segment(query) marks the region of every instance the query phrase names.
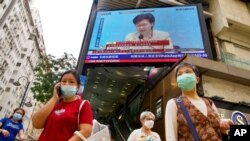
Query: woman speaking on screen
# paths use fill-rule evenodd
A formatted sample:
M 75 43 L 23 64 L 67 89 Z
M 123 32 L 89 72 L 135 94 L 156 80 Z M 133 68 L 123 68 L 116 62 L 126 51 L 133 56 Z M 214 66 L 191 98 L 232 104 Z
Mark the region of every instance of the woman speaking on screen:
M 167 32 L 156 30 L 153 28 L 155 23 L 155 17 L 150 13 L 143 13 L 145 14 L 140 14 L 136 16 L 133 20 L 133 22 L 135 25 L 137 31 L 132 33 L 127 34 L 126 38 L 124 39 L 127 41 L 148 41 L 159 40 L 159 41 L 163 40 L 167 40 L 169 41 L 169 45 L 165 45 L 164 48 L 165 49 L 173 49 L 172 41 L 171 41 L 169 33 Z M 153 46 L 152 48 L 154 48 Z M 157 49 L 159 49 L 158 47 Z M 162 49 L 162 46 L 161 47 Z

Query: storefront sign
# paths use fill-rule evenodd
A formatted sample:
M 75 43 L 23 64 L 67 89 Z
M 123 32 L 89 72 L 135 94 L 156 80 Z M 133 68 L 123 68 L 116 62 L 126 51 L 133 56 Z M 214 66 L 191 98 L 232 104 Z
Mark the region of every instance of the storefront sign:
M 248 125 L 249 123 L 246 116 L 244 116 L 246 115 L 239 111 L 234 111 L 231 116 L 232 122 L 233 120 L 234 125 Z

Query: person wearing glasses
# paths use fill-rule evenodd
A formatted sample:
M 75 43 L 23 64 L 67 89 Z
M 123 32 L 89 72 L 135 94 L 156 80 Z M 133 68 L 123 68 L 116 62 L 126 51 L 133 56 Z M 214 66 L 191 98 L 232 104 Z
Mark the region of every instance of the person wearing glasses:
M 152 131 L 151 129 L 153 128 L 154 124 L 155 116 L 152 112 L 148 111 L 145 111 L 141 113 L 140 118 L 140 119 L 142 126 L 140 129 L 136 129 L 130 134 L 128 140 L 126 141 L 161 141 L 160 137 L 158 133 Z

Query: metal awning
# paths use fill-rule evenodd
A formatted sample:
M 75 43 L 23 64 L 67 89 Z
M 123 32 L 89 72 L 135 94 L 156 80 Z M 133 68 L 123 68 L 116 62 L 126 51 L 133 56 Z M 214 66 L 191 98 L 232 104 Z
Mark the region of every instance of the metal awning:
M 98 1 L 97 10 L 105 10 L 122 9 L 128 9 L 139 8 L 152 7 L 156 7 L 169 6 L 169 4 L 162 2 L 158 0 L 100 0 Z
M 96 0 L 97 4 L 97 10 L 107 10 L 124 9 L 128 9 L 141 8 L 160 7 L 165 7 L 177 5 L 182 5 L 191 4 L 202 3 L 204 11 L 202 12 L 204 13 L 206 18 L 212 16 L 212 14 L 206 11 L 205 11 L 208 7 L 209 6 L 207 2 L 204 0 Z

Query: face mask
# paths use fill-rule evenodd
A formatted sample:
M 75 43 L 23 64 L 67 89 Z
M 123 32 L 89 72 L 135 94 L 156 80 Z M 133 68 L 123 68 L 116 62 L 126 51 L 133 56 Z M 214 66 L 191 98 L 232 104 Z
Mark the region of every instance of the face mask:
M 154 121 L 152 120 L 146 120 L 144 123 L 147 128 L 149 129 L 153 128 L 154 124 Z
M 14 113 L 13 115 L 13 119 L 17 121 L 19 121 L 22 117 L 22 115 L 18 113 Z
M 177 77 L 177 79 L 178 87 L 180 88 L 184 91 L 189 91 L 193 89 L 195 87 L 196 83 L 196 77 L 194 73 L 186 73 L 184 74 L 183 74 Z
M 69 98 L 75 95 L 77 91 L 77 87 L 75 86 L 66 85 L 62 85 L 61 88 L 63 96 L 63 97 L 68 98 Z

